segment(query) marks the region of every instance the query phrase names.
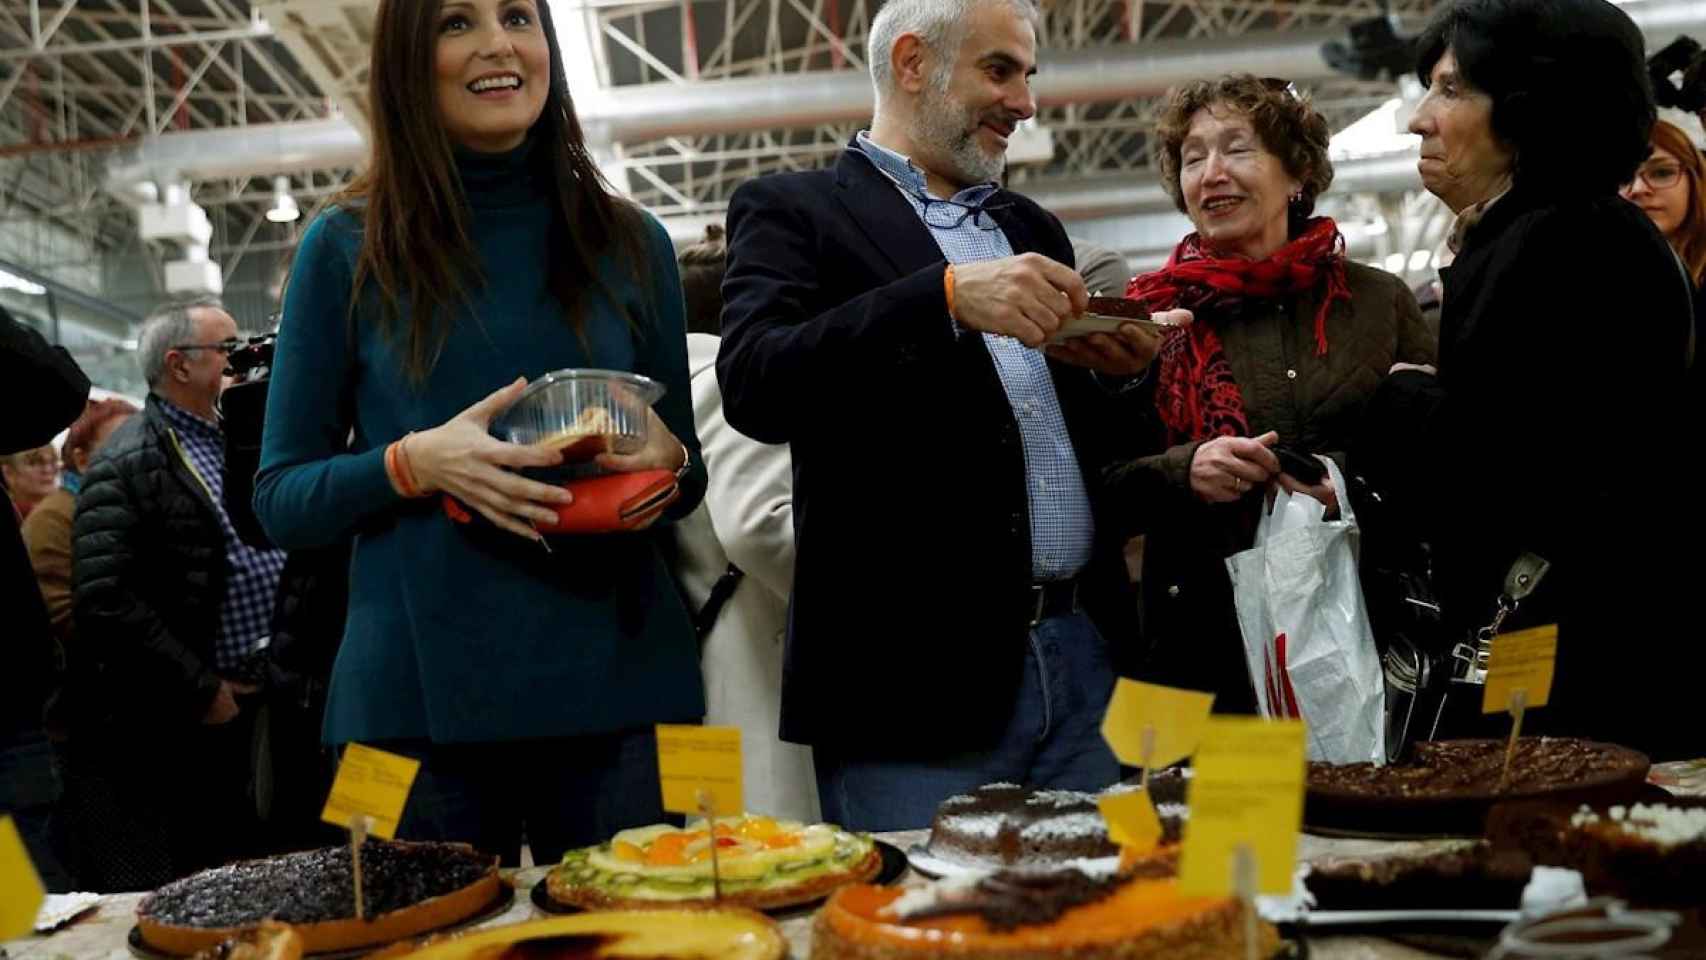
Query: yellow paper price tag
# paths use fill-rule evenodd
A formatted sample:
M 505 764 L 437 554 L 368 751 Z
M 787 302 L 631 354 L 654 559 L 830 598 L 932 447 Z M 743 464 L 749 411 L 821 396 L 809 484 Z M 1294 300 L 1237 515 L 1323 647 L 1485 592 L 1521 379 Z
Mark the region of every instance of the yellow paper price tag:
M 0 817 L 0 896 L 0 941 L 26 936 L 33 932 L 37 912 L 45 896 L 45 889 L 28 855 L 12 817 Z
M 708 794 L 714 816 L 738 816 L 744 809 L 742 778 L 740 729 L 733 727 L 658 724 L 656 728 L 663 806 L 666 811 L 688 814 L 701 813 L 700 792 Z
M 420 766 L 419 761 L 353 743 L 346 748 L 340 761 L 336 777 L 322 815 L 324 821 L 343 828 L 350 828 L 354 817 L 362 813 L 370 818 L 368 833 L 387 839 L 394 837 L 411 788 Z
M 1151 797 L 1145 789 L 1104 795 L 1098 798 L 1098 806 L 1108 825 L 1110 837 L 1116 844 L 1143 852 L 1153 850 L 1161 840 L 1163 829 Z
M 1120 761 L 1131 766 L 1144 766 L 1144 731 L 1153 731 L 1153 746 L 1147 767 L 1152 769 L 1168 766 L 1188 757 L 1196 750 L 1214 703 L 1214 694 L 1171 688 L 1122 678 L 1118 681 L 1101 727 L 1103 736 Z
M 1210 719 L 1194 759 L 1194 775 L 1189 796 L 1190 816 L 1185 826 L 1180 873 L 1180 889 L 1189 895 L 1224 896 L 1235 894 L 1235 869 L 1240 845 L 1248 847 L 1256 862 L 1258 894 L 1286 894 L 1292 891 L 1298 839 L 1302 823 L 1306 761 L 1304 723 L 1231 717 Z
M 1510 709 L 1511 695 L 1518 690 L 1526 691 L 1526 708 L 1533 709 L 1547 704 L 1553 680 L 1558 639 L 1558 626 L 1550 625 L 1496 636 L 1493 641 L 1483 698 L 1483 713 L 1499 713 Z

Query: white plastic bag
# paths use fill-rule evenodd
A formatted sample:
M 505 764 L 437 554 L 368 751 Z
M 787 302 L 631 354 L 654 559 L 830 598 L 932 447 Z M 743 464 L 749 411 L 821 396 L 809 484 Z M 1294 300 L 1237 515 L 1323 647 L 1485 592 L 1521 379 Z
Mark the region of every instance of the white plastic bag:
M 1341 520 L 1325 521 L 1325 506 L 1310 496 L 1278 491 L 1271 511 L 1262 515 L 1253 547 L 1227 559 L 1239 624 L 1259 708 L 1268 717 L 1301 717 L 1308 728 L 1308 759 L 1336 763 L 1385 762 L 1383 675 L 1357 572 L 1355 518 L 1340 469 L 1328 459 L 1327 468 L 1338 494 Z

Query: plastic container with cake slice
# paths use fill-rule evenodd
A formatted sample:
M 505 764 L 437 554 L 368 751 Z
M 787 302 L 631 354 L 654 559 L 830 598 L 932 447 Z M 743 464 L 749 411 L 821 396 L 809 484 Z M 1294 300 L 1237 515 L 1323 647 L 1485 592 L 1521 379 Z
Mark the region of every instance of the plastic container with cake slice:
M 565 369 L 548 373 L 527 386 L 516 402 L 492 420 L 489 430 L 495 437 L 512 443 L 560 451 L 562 463 L 551 467 L 522 469 L 523 476 L 570 490 L 571 502 L 554 505 L 555 520 L 530 523 L 537 536 L 630 532 L 646 527 L 680 496 L 676 470 L 657 468 L 613 473 L 598 464 L 599 453 L 630 454 L 644 449 L 650 438 L 653 416 L 649 408 L 667 392 L 661 383 L 629 372 L 594 369 Z M 444 513 L 465 531 L 496 549 L 514 549 L 521 540 L 447 493 L 442 500 Z
M 610 452 L 624 454 L 641 450 L 650 436 L 649 408 L 665 394 L 665 385 L 649 378 L 628 372 L 597 369 L 562 369 L 543 375 L 528 385 L 520 397 L 491 423 L 490 431 L 499 438 L 520 445 L 549 447 L 562 450 L 563 466 L 527 473 L 550 483 L 603 473 L 594 460 L 599 453 Z

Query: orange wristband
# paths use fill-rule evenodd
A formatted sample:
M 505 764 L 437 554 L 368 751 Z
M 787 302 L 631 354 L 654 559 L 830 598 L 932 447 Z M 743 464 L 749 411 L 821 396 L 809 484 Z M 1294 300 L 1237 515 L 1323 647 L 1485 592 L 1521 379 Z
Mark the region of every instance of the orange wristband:
M 413 472 L 412 464 L 406 446 L 406 440 L 413 435 L 412 431 L 396 442 L 397 460 L 402 477 L 409 492 L 407 495 L 417 497 L 426 495 L 421 489 L 419 482 Z
M 957 320 L 955 308 L 955 281 L 954 266 L 949 263 L 944 274 L 944 289 L 947 312 L 951 319 Z
M 421 495 L 404 463 L 401 439 L 387 446 L 384 455 L 384 461 L 387 474 L 395 490 L 404 498 L 417 498 Z

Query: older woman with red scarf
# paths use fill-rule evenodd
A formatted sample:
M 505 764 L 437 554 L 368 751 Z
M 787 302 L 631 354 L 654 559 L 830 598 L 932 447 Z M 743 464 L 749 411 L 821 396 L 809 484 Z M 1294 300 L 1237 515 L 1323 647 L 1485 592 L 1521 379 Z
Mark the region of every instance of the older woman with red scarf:
M 1285 83 L 1243 75 L 1193 83 L 1173 93 L 1158 129 L 1164 185 L 1196 227 L 1161 270 L 1132 279 L 1127 295 L 1154 310 L 1181 306 L 1195 311 L 1195 325 L 1169 334 L 1156 361 L 1156 454 L 1110 470 L 1130 516 L 1112 519 L 1145 536 L 1142 578 L 1145 648 L 1126 669 L 1143 680 L 1215 692 L 1218 712 L 1251 713 L 1255 707 L 1224 559 L 1250 545 L 1267 489 L 1276 486 L 1313 495 L 1335 514 L 1340 494 L 1327 476 L 1310 485 L 1284 471 L 1277 447 L 1308 457 L 1331 457 L 1343 466 L 1366 401 L 1394 363 L 1432 364 L 1437 347 L 1413 296 L 1398 277 L 1346 260 L 1343 239 L 1332 219 L 1312 216 L 1315 200 L 1332 182 L 1327 123 Z

